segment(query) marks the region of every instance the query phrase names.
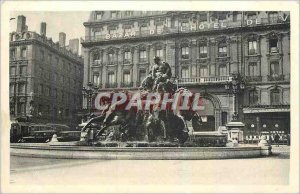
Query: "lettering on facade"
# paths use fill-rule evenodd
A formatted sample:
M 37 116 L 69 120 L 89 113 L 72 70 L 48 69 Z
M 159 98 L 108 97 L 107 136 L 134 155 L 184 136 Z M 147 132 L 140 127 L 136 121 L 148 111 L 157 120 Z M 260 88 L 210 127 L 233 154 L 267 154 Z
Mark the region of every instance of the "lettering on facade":
M 197 26 L 196 24 L 193 24 L 188 27 L 185 27 L 181 26 L 180 28 L 177 29 L 181 32 L 188 32 L 200 30 L 211 29 L 223 29 L 229 27 L 230 27 L 230 23 L 220 22 L 215 22 L 213 23 L 201 23 Z M 112 39 L 127 38 L 134 37 L 137 35 L 135 30 L 131 32 L 120 33 L 110 34 L 106 34 L 105 37 L 108 40 Z M 257 19 L 251 20 L 253 19 L 247 19 L 249 20 L 245 20 L 245 25 L 250 26 L 254 25 L 258 25 L 262 24 L 262 23 L 261 19 Z M 161 29 L 153 30 L 155 29 L 151 29 L 148 31 L 148 35 L 155 35 L 163 33 Z M 287 16 L 279 16 L 278 18 L 279 22 L 280 20 L 284 22 L 288 20 L 289 15 L 285 15 Z

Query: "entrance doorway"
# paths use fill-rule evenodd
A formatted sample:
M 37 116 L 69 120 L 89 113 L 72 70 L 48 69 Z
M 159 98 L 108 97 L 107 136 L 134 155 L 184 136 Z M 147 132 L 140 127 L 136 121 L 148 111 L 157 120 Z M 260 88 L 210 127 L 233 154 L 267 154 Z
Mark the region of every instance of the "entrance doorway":
M 201 124 L 197 130 L 194 131 L 215 131 L 215 109 L 213 104 L 211 100 L 205 98 L 201 98 L 199 104 L 201 106 L 201 110 L 198 110 L 197 112 L 200 117 L 200 122 Z

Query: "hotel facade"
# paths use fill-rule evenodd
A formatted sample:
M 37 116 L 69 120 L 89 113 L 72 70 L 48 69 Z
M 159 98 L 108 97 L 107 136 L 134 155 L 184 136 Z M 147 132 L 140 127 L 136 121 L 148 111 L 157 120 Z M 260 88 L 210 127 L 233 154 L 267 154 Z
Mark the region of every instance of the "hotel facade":
M 190 11 L 92 11 L 88 21 L 84 23 L 85 29 L 85 37 L 81 43 L 84 48 L 84 85 L 91 81 L 100 91 L 125 90 L 137 90 L 153 64 L 153 57 L 158 56 L 170 64 L 175 83 L 192 91 L 201 93 L 204 98 L 204 110 L 198 112 L 201 117 L 202 123 L 201 131 L 215 131 L 221 126 L 225 126 L 231 119 L 236 111 L 240 120 L 245 123 L 244 135 L 258 135 L 263 131 L 286 133 L 290 133 L 290 19 L 289 12 L 269 12 L 259 11 L 244 12 L 234 11 L 218 12 L 204 11 L 200 12 Z
M 46 36 L 46 23 L 41 22 L 40 34 L 28 30 L 26 23 L 26 17 L 22 15 L 17 17 L 17 27 L 16 31 L 10 33 L 10 43 L 9 41 L 10 57 L 9 63 L 10 71 L 10 112 L 11 120 L 41 124 L 49 123 L 58 124 L 65 124 L 75 126 L 79 121 L 76 115 L 77 111 L 81 109 L 82 99 L 83 75 L 83 58 L 78 55 L 79 39 L 71 39 L 67 49 L 65 44 L 66 36 L 64 32 L 59 33 L 59 42 L 53 42 L 52 39 Z

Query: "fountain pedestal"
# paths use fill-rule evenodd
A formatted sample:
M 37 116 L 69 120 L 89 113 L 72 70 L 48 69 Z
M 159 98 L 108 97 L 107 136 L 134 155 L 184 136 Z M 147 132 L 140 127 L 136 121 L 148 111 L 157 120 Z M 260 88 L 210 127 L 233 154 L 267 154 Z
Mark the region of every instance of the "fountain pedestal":
M 239 121 L 232 121 L 226 124 L 226 125 L 228 132 L 228 140 L 230 141 L 237 140 L 238 143 L 243 142 L 243 129 L 245 125 L 245 124 Z

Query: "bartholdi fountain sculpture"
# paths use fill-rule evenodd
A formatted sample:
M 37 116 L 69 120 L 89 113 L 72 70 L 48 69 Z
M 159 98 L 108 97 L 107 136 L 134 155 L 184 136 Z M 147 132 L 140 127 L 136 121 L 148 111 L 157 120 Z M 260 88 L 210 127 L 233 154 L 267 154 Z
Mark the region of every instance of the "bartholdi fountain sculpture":
M 131 102 L 128 100 L 121 105 L 117 105 L 112 102 L 111 98 L 103 99 L 101 102 L 107 106 L 102 112 L 101 115 L 90 119 L 82 129 L 82 133 L 85 134 L 86 143 L 91 136 L 96 145 L 103 146 L 108 145 L 113 147 L 118 146 L 122 142 L 125 147 L 156 147 L 163 146 L 167 147 L 182 146 L 199 146 L 197 143 L 189 141 L 189 132 L 186 121 L 192 121 L 192 125 L 193 129 L 199 129 L 201 123 L 197 112 L 191 109 L 185 110 L 181 110 L 161 109 L 160 103 L 152 104 L 148 110 L 139 110 L 134 107 L 127 109 L 124 108 Z M 185 88 L 180 88 L 170 80 L 172 76 L 170 65 L 166 62 L 162 62 L 160 58 L 156 56 L 154 59 L 154 63 L 148 76 L 143 81 L 137 94 L 139 95 L 143 103 L 147 100 L 146 96 L 150 93 L 155 93 L 159 95 L 167 94 L 172 97 L 178 94 L 188 93 L 192 96 L 193 94 Z M 225 134 L 224 136 L 213 139 L 212 138 L 200 140 L 200 144 L 205 144 L 213 146 L 225 146 L 227 140 Z M 130 95 L 126 90 L 125 94 Z M 178 101 L 183 101 L 183 97 Z

